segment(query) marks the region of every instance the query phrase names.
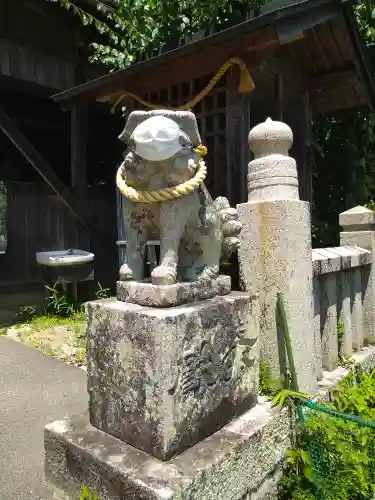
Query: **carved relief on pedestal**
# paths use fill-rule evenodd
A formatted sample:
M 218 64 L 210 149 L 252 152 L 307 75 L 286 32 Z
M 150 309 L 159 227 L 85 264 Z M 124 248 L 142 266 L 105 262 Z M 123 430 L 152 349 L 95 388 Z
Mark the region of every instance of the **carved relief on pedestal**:
M 181 400 L 188 396 L 199 397 L 205 392 L 221 387 L 236 385 L 236 380 L 240 378 L 246 370 L 252 368 L 257 360 L 257 351 L 256 344 L 259 337 L 251 338 L 246 337 L 246 328 L 244 320 L 239 320 L 233 339 L 229 338 L 227 343 L 223 345 L 214 335 L 207 339 L 202 340 L 197 346 L 185 349 L 181 358 L 177 360 L 178 375 L 174 385 L 168 391 L 170 395 L 179 396 Z

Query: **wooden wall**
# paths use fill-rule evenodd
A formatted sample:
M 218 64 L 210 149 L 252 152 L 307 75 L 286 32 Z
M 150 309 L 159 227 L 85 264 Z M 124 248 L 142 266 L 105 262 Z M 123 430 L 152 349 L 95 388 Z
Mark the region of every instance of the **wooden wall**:
M 64 90 L 82 82 L 102 74 L 102 69 L 88 64 L 89 45 L 97 36 L 94 30 L 82 26 L 78 18 L 60 7 L 58 3 L 49 2 L 45 0 L 0 0 L 0 75 L 3 76 L 1 85 L 5 85 L 7 77 L 12 80 L 7 84 L 12 88 L 14 83 L 27 85 L 33 84 L 43 88 L 50 89 L 49 92 Z
M 57 196 L 49 192 L 43 184 L 25 183 L 7 183 L 8 202 L 7 207 L 7 221 L 8 241 L 6 254 L 0 256 L 0 284 L 24 284 L 42 281 L 40 270 L 35 257 L 36 251 L 76 248 L 92 251 L 96 255 L 95 266 L 95 278 L 107 285 L 113 286 L 116 279 L 117 265 L 116 242 L 117 236 L 115 191 L 105 186 L 89 190 L 88 206 L 91 220 L 97 231 L 103 237 L 99 240 L 88 236 L 87 232 L 76 220 Z
M 43 53 L 30 47 L 17 44 L 8 40 L 0 39 L 0 73 L 4 76 L 37 84 L 44 87 L 59 90 L 63 90 L 74 86 L 75 81 L 74 74 L 74 67 L 72 63 L 64 60 L 53 55 Z

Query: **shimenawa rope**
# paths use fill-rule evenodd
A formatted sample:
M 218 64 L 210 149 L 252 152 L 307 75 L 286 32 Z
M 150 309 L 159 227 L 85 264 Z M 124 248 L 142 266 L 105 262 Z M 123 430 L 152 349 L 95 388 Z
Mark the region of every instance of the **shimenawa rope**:
M 176 199 L 184 196 L 192 192 L 200 186 L 205 180 L 207 173 L 207 169 L 205 163 L 201 157 L 198 164 L 198 169 L 194 177 L 185 182 L 174 187 L 151 191 L 140 191 L 135 189 L 128 185 L 124 177 L 123 166 L 121 165 L 117 171 L 116 182 L 119 191 L 127 198 L 134 202 L 145 203 L 152 203 Z
M 112 114 L 125 97 L 131 97 L 146 107 L 153 109 L 167 109 L 177 111 L 181 111 L 191 109 L 205 97 L 215 86 L 228 69 L 233 65 L 237 65 L 240 69 L 240 84 L 238 89 L 240 93 L 249 93 L 253 91 L 255 87 L 253 80 L 246 66 L 246 63 L 240 58 L 236 57 L 232 57 L 224 63 L 206 86 L 190 101 L 178 107 L 170 107 L 149 102 L 137 95 L 131 92 L 123 92 L 118 98 L 114 105 L 112 106 L 111 110 Z M 108 100 L 110 96 L 107 96 L 104 101 Z

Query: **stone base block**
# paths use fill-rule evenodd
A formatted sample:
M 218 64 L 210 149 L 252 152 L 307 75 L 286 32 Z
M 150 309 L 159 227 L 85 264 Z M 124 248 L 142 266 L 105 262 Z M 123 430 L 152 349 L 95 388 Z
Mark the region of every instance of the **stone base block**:
M 231 277 L 223 275 L 212 281 L 183 282 L 170 285 L 155 285 L 151 283 L 130 281 L 129 282 L 117 281 L 117 297 L 119 301 L 127 302 L 152 307 L 170 307 L 212 298 L 216 296 L 221 296 L 229 294 L 231 290 Z
M 256 404 L 258 388 L 259 344 L 258 338 L 260 317 L 258 299 L 241 292 L 234 292 L 225 296 L 167 309 L 145 307 L 109 299 L 89 303 L 87 307 L 87 333 L 88 383 L 90 420 L 92 425 L 162 460 L 167 460 L 216 431 L 232 419 Z
M 212 435 L 180 455 L 167 462 L 160 461 L 91 426 L 86 415 L 67 421 L 57 421 L 45 427 L 46 474 L 49 482 L 65 492 L 64 499 L 78 500 L 81 486 L 86 485 L 98 494 L 98 500 L 258 500 L 277 500 L 276 481 L 286 448 L 290 447 L 289 436 L 290 422 L 286 411 L 272 410 L 269 402 L 262 402 Z

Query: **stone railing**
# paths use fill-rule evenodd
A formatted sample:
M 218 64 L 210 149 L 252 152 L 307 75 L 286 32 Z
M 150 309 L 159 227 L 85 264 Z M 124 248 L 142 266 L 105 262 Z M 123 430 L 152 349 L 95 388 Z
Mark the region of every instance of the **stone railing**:
M 362 296 L 365 290 L 366 284 L 362 276 L 367 273 L 372 262 L 372 255 L 370 251 L 359 247 L 347 247 L 314 249 L 312 253 L 314 310 L 314 334 L 316 369 L 316 377 L 320 378 L 323 370 L 333 371 L 338 365 L 340 357 L 350 358 L 355 350 L 362 350 L 364 338 L 364 323 L 362 303 Z
M 311 249 L 310 204 L 299 200 L 296 162 L 288 153 L 293 141 L 293 134 L 289 127 L 282 123 L 269 120 L 253 128 L 249 136 L 249 144 L 255 158 L 249 163 L 248 178 L 248 202 L 237 206 L 243 226 L 239 254 L 241 277 L 246 290 L 259 294 L 261 310 L 261 356 L 270 366 L 275 377 L 279 377 L 287 366 L 283 345 L 282 333 L 277 325 L 276 304 L 277 293 L 281 292 L 285 298 L 287 318 L 300 389 L 315 395 L 323 376 L 323 371 L 332 373 L 337 367 L 341 358 L 350 358 L 354 352 L 362 350 L 365 340 L 370 343 L 375 340 L 375 269 L 372 263 L 375 259 L 375 212 L 363 207 L 357 207 L 340 215 L 340 248 Z

